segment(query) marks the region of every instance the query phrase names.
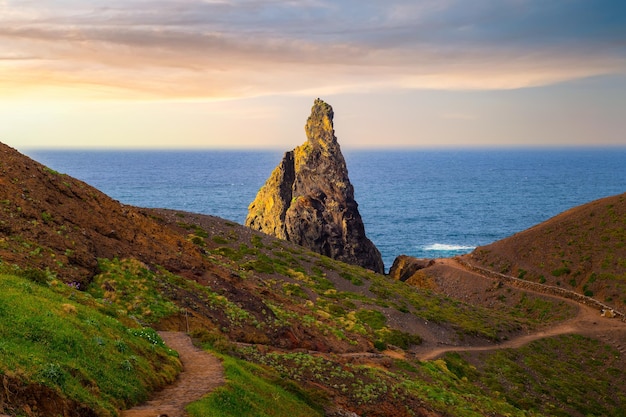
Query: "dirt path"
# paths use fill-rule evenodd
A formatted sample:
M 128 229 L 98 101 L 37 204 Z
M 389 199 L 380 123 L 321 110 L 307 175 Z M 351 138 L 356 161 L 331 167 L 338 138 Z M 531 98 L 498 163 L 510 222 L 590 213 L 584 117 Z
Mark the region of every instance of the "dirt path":
M 183 417 L 187 415 L 183 409 L 187 404 L 200 398 L 224 383 L 224 372 L 220 361 L 213 356 L 194 347 L 186 334 L 179 332 L 160 332 L 161 337 L 169 347 L 179 352 L 180 358 L 183 364 L 183 371 L 176 382 L 158 393 L 147 403 L 121 413 L 121 417 L 157 417 L 165 414 L 169 417 Z M 598 310 L 558 296 L 544 295 L 571 303 L 579 308 L 576 316 L 568 320 L 534 332 L 514 338 L 503 343 L 473 346 L 443 345 L 425 345 L 414 352 L 419 360 L 433 360 L 448 352 L 486 351 L 509 348 L 517 348 L 542 338 L 574 333 L 597 338 L 616 346 L 622 354 L 626 354 L 626 323 L 620 320 L 603 318 L 599 314 Z M 445 263 L 448 267 L 476 274 L 453 260 L 446 260 Z M 355 356 L 371 355 L 363 353 Z
M 568 320 L 526 335 L 520 336 L 502 343 L 477 346 L 461 346 L 451 345 L 435 347 L 431 346 L 426 346 L 415 353 L 420 360 L 433 360 L 450 351 L 484 351 L 511 348 L 517 348 L 542 338 L 574 333 L 601 339 L 616 346 L 622 353 L 626 353 L 626 324 L 620 320 L 601 317 L 598 310 L 582 304 L 576 303 L 572 300 L 552 295 L 543 294 L 543 295 L 562 300 L 577 306 L 579 311 L 576 316 Z M 446 259 L 445 264 L 451 268 L 466 270 L 464 266 L 452 259 Z M 467 271 L 474 274 L 477 272 Z M 533 292 L 529 290 L 522 291 Z
M 197 400 L 224 383 L 224 372 L 221 362 L 215 357 L 193 346 L 191 340 L 184 332 L 158 332 L 167 345 L 179 353 L 183 369 L 176 382 L 159 392 L 150 401 L 129 410 L 122 411 L 121 417 L 156 417 L 164 414 L 170 417 L 182 417 L 187 415 L 183 408 L 188 404 Z
M 511 348 L 517 348 L 542 338 L 555 336 L 563 334 L 578 333 L 582 333 L 580 330 L 588 331 L 587 327 L 580 325 L 584 322 L 595 327 L 603 327 L 597 319 L 605 320 L 598 316 L 596 311 L 589 308 L 581 306 L 579 313 L 576 317 L 567 321 L 546 329 L 520 336 L 502 343 L 479 346 L 444 346 L 427 349 L 417 355 L 420 360 L 430 360 L 435 359 L 447 352 L 454 351 L 482 351 Z M 591 314 L 597 321 L 589 322 Z

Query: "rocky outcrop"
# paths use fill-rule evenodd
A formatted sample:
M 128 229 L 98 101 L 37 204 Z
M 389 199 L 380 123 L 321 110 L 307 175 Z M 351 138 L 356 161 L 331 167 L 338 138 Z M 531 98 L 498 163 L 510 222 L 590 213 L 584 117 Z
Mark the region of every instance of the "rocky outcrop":
M 373 243 L 366 237 L 363 223 L 354 196 L 354 191 L 349 179 L 345 161 L 334 133 L 332 107 L 320 99 L 316 99 L 305 127 L 307 142 L 287 153 L 250 205 L 245 224 L 252 228 L 311 249 L 316 252 L 344 262 L 359 265 L 383 274 L 384 266 L 380 253 Z
M 431 266 L 436 262 L 432 259 L 421 259 L 412 257 L 405 255 L 399 255 L 394 261 L 392 266 L 389 272 L 389 276 L 394 279 L 404 282 L 413 277 L 418 271 Z

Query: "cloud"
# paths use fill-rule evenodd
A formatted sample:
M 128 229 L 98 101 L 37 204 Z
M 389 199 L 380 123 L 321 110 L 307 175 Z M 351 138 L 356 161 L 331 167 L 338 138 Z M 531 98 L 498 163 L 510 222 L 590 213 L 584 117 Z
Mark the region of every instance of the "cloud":
M 601 0 L 591 3 L 581 0 L 518 0 L 434 1 L 397 0 L 388 2 L 347 0 L 339 1 L 184 0 L 175 2 L 159 0 L 81 2 L 77 0 L 46 2 L 21 0 L 0 2 L 0 86 L 5 93 L 65 88 L 76 94 L 151 99 L 236 97 L 280 93 L 359 91 L 366 89 L 505 89 L 544 85 L 590 76 L 626 72 L 626 24 L 620 1 Z

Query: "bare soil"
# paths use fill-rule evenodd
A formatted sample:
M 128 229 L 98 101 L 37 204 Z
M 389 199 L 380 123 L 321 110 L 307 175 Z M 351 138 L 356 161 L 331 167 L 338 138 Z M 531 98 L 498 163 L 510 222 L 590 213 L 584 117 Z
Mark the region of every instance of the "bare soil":
M 224 383 L 224 372 L 221 362 L 214 356 L 195 347 L 190 339 L 184 332 L 158 332 L 169 348 L 177 351 L 184 368 L 176 382 L 159 392 L 150 400 L 144 404 L 122 412 L 121 417 L 151 417 L 167 415 L 169 417 L 180 417 L 187 416 L 185 409 L 186 405 L 203 397 Z

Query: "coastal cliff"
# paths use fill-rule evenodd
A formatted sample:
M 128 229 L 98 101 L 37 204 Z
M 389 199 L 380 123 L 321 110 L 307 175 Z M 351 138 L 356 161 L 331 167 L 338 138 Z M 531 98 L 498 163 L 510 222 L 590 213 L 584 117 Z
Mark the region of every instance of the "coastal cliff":
M 380 273 L 384 273 L 384 266 L 380 252 L 366 236 L 363 223 L 348 175 L 347 167 L 334 131 L 332 106 L 317 98 L 305 126 L 307 141 L 293 150 L 285 153 L 282 161 L 274 170 L 251 204 L 245 223 L 249 227 L 308 248 L 316 252 L 344 262 L 361 266 Z

